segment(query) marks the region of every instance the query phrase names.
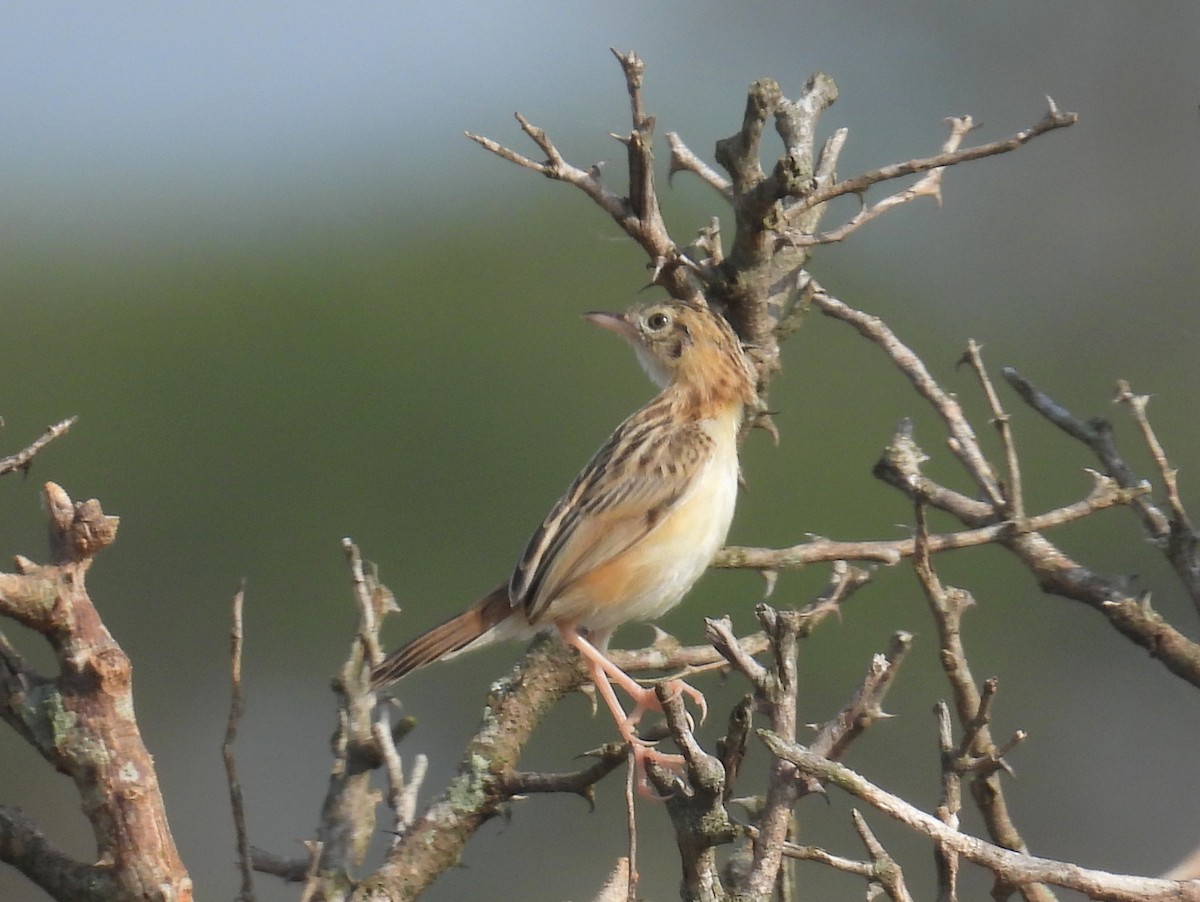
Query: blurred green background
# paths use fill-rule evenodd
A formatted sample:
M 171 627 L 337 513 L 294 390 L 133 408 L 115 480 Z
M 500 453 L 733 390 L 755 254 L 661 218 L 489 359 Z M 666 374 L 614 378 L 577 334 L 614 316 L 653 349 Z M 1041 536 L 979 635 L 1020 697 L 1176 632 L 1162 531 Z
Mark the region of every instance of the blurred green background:
M 944 139 L 943 116 L 972 113 L 986 141 L 1034 124 L 1048 94 L 1082 121 L 1017 153 L 948 171 L 944 205 L 912 204 L 816 256 L 812 270 L 832 292 L 887 319 L 988 428 L 973 380 L 952 366 L 968 336 L 982 342 L 991 365 L 1012 364 L 1080 413 L 1112 415 L 1133 461 L 1146 464 L 1122 412 L 1108 404 L 1118 377 L 1155 396 L 1150 412 L 1192 498 L 1197 459 L 1200 89 L 1200 8 L 1194 4 L 878 2 L 723 3 L 203 4 L 9 7 L 0 37 L 0 349 L 3 452 L 16 451 L 50 422 L 78 413 L 79 425 L 37 459 L 31 477 L 0 480 L 0 551 L 45 557 L 39 484 L 48 479 L 122 517 L 120 540 L 95 563 L 89 586 L 108 624 L 134 661 L 139 720 L 157 763 L 176 837 L 203 899 L 235 894 L 234 842 L 219 751 L 226 716 L 229 601 L 241 577 L 248 579 L 246 687 L 249 709 L 237 750 L 255 845 L 298 856 L 316 821 L 330 759 L 330 676 L 351 640 L 354 616 L 339 540 L 352 535 L 406 609 L 386 630 L 392 644 L 464 605 L 507 573 L 533 526 L 614 424 L 651 394 L 625 347 L 580 322 L 583 310 L 626 307 L 647 281 L 643 257 L 584 196 L 497 160 L 460 135 L 471 129 L 532 153 L 510 116 L 517 109 L 548 129 L 566 155 L 623 186 L 623 151 L 605 133 L 627 130 L 627 100 L 610 45 L 644 56 L 649 110 L 702 156 L 740 123 L 747 83 L 771 75 L 793 97 L 812 70 L 830 72 L 842 93 L 823 125 L 850 127 L 842 174 L 934 152 Z M 995 730 L 1032 734 L 1012 759 L 1011 807 L 1033 851 L 1111 870 L 1156 874 L 1200 843 L 1197 696 L 1081 607 L 1044 596 L 1004 554 L 984 549 L 941 560 L 942 575 L 977 594 L 965 631 L 977 677 L 1000 676 Z M 934 472 L 965 488 L 929 415 L 877 352 L 837 323 L 812 319 L 789 344 L 772 396 L 783 443 L 752 436 L 744 455 L 748 485 L 731 540 L 778 547 L 816 533 L 841 538 L 899 537 L 912 512 L 868 473 L 897 419 L 914 414 Z M 835 712 L 894 629 L 913 630 L 917 645 L 888 703 L 895 714 L 857 743 L 849 763 L 929 809 L 938 793 L 932 702 L 946 693 L 935 666 L 933 629 L 908 571 L 889 571 L 804 646 L 802 719 L 821 722 Z M 428 899 L 588 899 L 625 847 L 619 780 L 608 780 L 593 814 L 576 798 L 531 798 L 485 828 Z M 430 793 L 452 772 L 489 687 L 520 653 L 507 645 L 413 676 L 397 694 L 421 725 L 401 750 L 431 755 Z M 1112 512 L 1056 536 L 1071 553 L 1152 590 L 1155 605 L 1191 636 L 1195 615 L 1126 513 Z M 72 787 L 6 731 L 1 734 L 0 802 L 25 807 L 61 845 L 86 859 L 93 848 Z M 1086 493 L 1088 456 L 1028 414 L 1009 392 L 1032 510 Z M 754 574 L 715 573 L 662 624 L 687 642 L 699 640 L 702 615 L 728 612 L 747 631 L 763 586 Z M 611 725 L 571 698 L 539 732 L 527 766 L 567 769 L 575 753 L 611 737 Z M 676 898 L 678 874 L 664 812 L 641 806 L 643 895 Z M 664 195 L 678 240 L 725 212 L 704 187 L 681 175 Z M 803 806 L 805 839 L 857 857 L 844 796 Z M 933 886 L 928 848 L 874 817 L 919 894 Z M 809 867 L 810 898 L 857 898 L 861 884 Z M 824 580 L 819 571 L 782 577 L 774 601 L 803 604 Z M 712 740 L 741 687 L 712 681 Z M 10 869 L 0 869 L 0 899 L 43 898 Z M 35 662 L 50 663 L 37 638 L 3 625 Z M 260 899 L 294 899 L 296 891 L 260 877 Z M 630 627 L 617 642 L 641 644 L 649 631 Z

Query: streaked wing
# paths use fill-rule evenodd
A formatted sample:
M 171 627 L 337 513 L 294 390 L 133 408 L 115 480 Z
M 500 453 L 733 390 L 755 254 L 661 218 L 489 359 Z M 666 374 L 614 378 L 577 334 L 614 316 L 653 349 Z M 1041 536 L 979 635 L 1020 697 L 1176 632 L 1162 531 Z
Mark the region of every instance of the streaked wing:
M 699 423 L 672 424 L 667 407 L 653 404 L 623 422 L 560 499 L 532 537 L 509 583 L 512 605 L 524 605 L 530 622 L 537 622 L 549 604 L 570 582 L 615 558 L 647 535 L 688 493 L 703 465 L 712 454 L 712 439 Z

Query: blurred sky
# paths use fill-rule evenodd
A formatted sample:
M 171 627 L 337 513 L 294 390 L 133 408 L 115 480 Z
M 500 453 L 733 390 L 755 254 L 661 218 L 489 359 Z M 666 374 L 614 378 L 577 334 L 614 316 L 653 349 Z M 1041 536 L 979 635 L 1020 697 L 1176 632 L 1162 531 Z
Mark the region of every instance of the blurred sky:
M 1117 377 L 1156 396 L 1150 410 L 1190 492 L 1196 472 L 1200 253 L 1200 7 L 1190 2 L 815 2 L 763 3 L 476 3 L 8 4 L 0 37 L 0 405 L 5 453 L 25 444 L 46 423 L 77 412 L 80 426 L 38 460 L 31 479 L 0 481 L 0 551 L 43 557 L 38 485 L 48 478 L 122 516 L 121 537 L 90 575 L 95 601 L 134 660 L 140 719 L 158 764 L 176 836 L 203 898 L 234 895 L 233 842 L 218 755 L 225 709 L 227 604 L 240 576 L 248 576 L 247 718 L 239 751 L 256 844 L 295 855 L 318 815 L 332 716 L 326 682 L 351 638 L 352 614 L 337 541 L 353 534 L 412 616 L 388 631 L 392 642 L 437 619 L 505 575 L 531 528 L 610 428 L 649 394 L 624 350 L 579 323 L 578 312 L 632 302 L 647 279 L 642 258 L 582 196 L 495 159 L 461 136 L 468 129 L 531 152 L 511 116 L 521 110 L 581 166 L 602 160 L 615 187 L 623 184 L 622 150 L 606 133 L 627 130 L 627 100 L 610 45 L 644 57 L 648 109 L 703 157 L 740 123 L 747 83 L 770 75 L 793 97 L 811 71 L 829 72 L 842 91 L 823 128 L 850 127 L 842 174 L 937 151 L 947 115 L 973 114 L 984 142 L 1036 123 L 1049 95 L 1082 120 L 1013 154 L 947 172 L 943 205 L 910 205 L 814 258 L 813 270 L 831 291 L 888 319 L 986 424 L 972 385 L 952 364 L 968 336 L 983 342 L 990 364 L 1012 363 L 1082 413 L 1111 415 L 1132 448 L 1132 433 L 1108 402 Z M 980 676 L 1001 674 L 1000 731 L 1030 728 L 1011 801 L 1034 852 L 1142 874 L 1165 869 L 1200 840 L 1200 817 L 1179 802 L 1200 792 L 1186 753 L 1200 737 L 1194 694 L 1069 603 L 1044 598 L 1003 555 L 982 552 L 943 565 L 981 601 L 966 623 Z M 895 420 L 913 414 L 941 475 L 951 474 L 936 427 L 879 357 L 832 322 L 810 322 L 790 344 L 772 398 L 785 439 L 778 451 L 755 437 L 745 453 L 749 486 L 732 539 L 786 545 L 811 532 L 846 538 L 890 537 L 912 514 L 868 473 Z M 806 649 L 806 720 L 830 717 L 892 629 L 913 629 L 919 642 L 892 705 L 899 717 L 862 740 L 851 763 L 929 807 L 937 791 L 930 706 L 939 693 L 930 626 L 908 574 L 894 571 Z M 430 898 L 586 899 L 624 846 L 616 787 L 591 816 L 577 800 L 533 799 L 482 834 Z M 399 694 L 423 724 L 409 744 L 435 756 L 431 786 L 451 772 L 488 687 L 518 655 L 513 646 L 416 677 Z M 1137 573 L 1173 622 L 1194 636 L 1194 615 L 1123 515 L 1061 537 L 1070 551 L 1118 573 Z M 76 855 L 90 854 L 72 790 L 6 734 L 0 802 L 25 806 Z M 1064 503 L 1085 493 L 1087 457 L 1022 411 L 1016 419 L 1033 507 Z M 700 614 L 730 610 L 744 630 L 761 585 L 749 575 L 715 574 L 667 626 L 695 641 Z M 577 698 L 557 712 L 530 753 L 530 764 L 565 770 L 584 730 L 592 745 L 609 737 Z M 724 212 L 705 188 L 681 176 L 663 196 L 678 240 Z M 647 898 L 674 898 L 677 878 L 660 811 L 644 814 Z M 856 855 L 844 798 L 804 815 L 813 840 Z M 882 826 L 920 887 L 930 887 L 926 850 Z M 822 579 L 818 572 L 783 579 L 779 603 L 802 603 Z M 0 898 L 41 899 L 15 875 L 0 869 Z M 577 857 L 548 874 L 545 849 Z M 260 899 L 294 897 L 261 877 Z M 835 881 L 827 892 L 857 897 L 861 887 Z M 38 643 L 11 633 L 41 663 Z

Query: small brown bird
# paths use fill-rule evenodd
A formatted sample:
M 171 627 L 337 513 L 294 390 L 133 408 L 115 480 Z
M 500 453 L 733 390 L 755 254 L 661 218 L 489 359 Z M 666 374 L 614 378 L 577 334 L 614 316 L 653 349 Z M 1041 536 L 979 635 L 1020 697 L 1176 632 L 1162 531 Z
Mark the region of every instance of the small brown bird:
M 628 621 L 656 619 L 675 606 L 703 573 L 725 540 L 734 511 L 739 482 L 738 435 L 745 410 L 756 403 L 755 375 L 733 330 L 721 316 L 707 309 L 679 302 L 664 302 L 622 314 L 599 312 L 586 314 L 586 319 L 627 339 L 661 393 L 618 426 L 533 534 L 509 581 L 490 592 L 465 611 L 420 636 L 382 661 L 371 672 L 372 685 L 378 689 L 432 662 L 499 640 L 554 630 L 584 656 L 592 678 L 642 770 L 647 757 L 670 765 L 681 759 L 656 752 L 632 729 L 644 711 L 660 709 L 654 693 L 615 666 L 604 653 L 614 629 Z M 609 682 L 617 682 L 636 702 L 632 713 L 626 715 Z M 703 696 L 682 682 L 677 685 L 703 708 Z

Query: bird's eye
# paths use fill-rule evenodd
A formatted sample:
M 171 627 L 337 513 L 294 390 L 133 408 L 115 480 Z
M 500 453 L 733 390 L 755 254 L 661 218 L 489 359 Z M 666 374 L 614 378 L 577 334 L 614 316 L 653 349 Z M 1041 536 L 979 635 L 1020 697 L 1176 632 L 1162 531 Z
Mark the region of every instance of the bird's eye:
M 664 329 L 670 324 L 670 318 L 665 312 L 657 311 L 647 316 L 646 323 L 649 329 L 656 332 Z

